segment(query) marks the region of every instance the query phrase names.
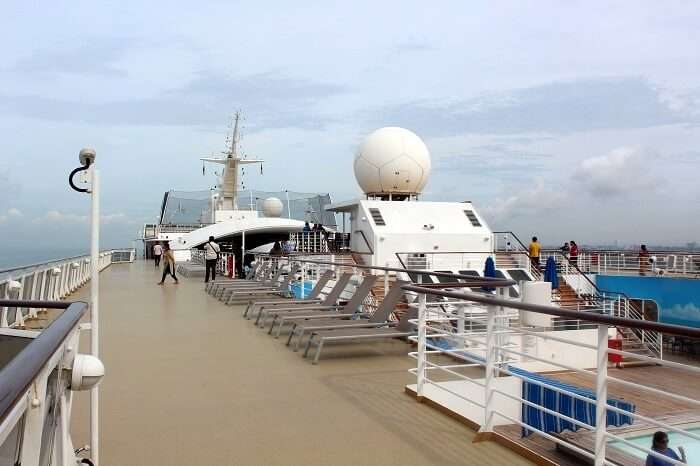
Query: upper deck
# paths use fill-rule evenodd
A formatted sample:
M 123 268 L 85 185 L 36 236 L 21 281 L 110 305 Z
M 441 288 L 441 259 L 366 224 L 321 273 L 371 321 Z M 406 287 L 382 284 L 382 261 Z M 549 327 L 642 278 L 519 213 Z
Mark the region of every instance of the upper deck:
M 309 464 L 323 465 L 362 464 L 403 465 L 450 464 L 509 465 L 530 464 L 513 452 L 493 442 L 472 443 L 476 432 L 404 394 L 404 386 L 415 379 L 406 371 L 415 365 L 406 355 L 410 348 L 404 341 L 357 344 L 338 352 L 329 347 L 321 365 L 315 366 L 286 348 L 282 339 L 276 341 L 241 318 L 241 307 L 227 306 L 204 292 L 202 280 L 181 278 L 179 285 L 155 286 L 161 275 L 151 262 L 138 261 L 132 264 L 114 264 L 101 273 L 101 357 L 108 371 L 101 387 L 101 447 L 102 465 L 147 465 L 238 464 L 242 465 Z M 88 442 L 87 393 L 79 393 L 74 408 L 72 433 L 77 446 Z M 89 285 L 69 298 L 87 300 Z

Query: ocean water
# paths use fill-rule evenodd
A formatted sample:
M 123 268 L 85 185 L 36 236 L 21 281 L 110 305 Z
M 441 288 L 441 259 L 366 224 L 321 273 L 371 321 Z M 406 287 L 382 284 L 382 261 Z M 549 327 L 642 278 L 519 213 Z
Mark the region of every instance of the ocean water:
M 90 253 L 88 248 L 46 248 L 25 246 L 15 248 L 0 250 L 0 270 L 38 263 L 61 259 Z

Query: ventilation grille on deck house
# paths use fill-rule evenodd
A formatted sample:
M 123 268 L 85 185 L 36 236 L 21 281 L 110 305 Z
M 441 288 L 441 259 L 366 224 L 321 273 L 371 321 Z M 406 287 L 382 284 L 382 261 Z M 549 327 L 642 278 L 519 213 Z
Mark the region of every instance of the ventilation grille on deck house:
M 369 210 L 374 222 L 377 226 L 385 226 L 386 224 L 379 209 L 377 208 L 370 208 Z
M 473 226 L 476 227 L 480 227 L 482 226 L 478 219 L 472 210 L 464 210 L 464 212 Z

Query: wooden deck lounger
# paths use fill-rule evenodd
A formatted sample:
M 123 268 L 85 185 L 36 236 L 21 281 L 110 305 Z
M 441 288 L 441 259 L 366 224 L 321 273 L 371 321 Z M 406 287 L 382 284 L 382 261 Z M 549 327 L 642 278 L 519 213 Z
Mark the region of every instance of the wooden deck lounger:
M 279 313 L 273 316 L 272 322 L 268 333 L 272 334 L 275 324 L 279 324 L 275 334 L 275 338 L 279 337 L 282 330 L 292 319 L 316 319 L 327 318 L 330 316 L 351 318 L 358 313 L 358 309 L 360 309 L 364 300 L 370 293 L 377 278 L 375 275 L 368 275 L 363 278 L 361 283 L 357 286 L 352 296 L 348 302 L 340 308 L 327 310 L 302 310 Z
M 337 343 L 383 339 L 406 338 L 415 334 L 414 325 L 408 320 L 417 318 L 417 307 L 410 307 L 408 311 L 404 314 L 395 327 L 365 328 L 349 328 L 329 330 L 324 330 L 312 332 L 306 346 L 304 357 L 308 355 L 311 346 L 316 346 L 316 352 L 313 360 L 313 364 L 317 364 L 323 348 L 324 344 L 331 343 Z
M 362 315 L 359 319 L 355 319 L 336 317 L 328 317 L 324 319 L 316 319 L 312 320 L 304 319 L 295 319 L 291 321 L 292 327 L 286 344 L 289 346 L 296 335 L 297 338 L 293 350 L 297 352 L 302 341 L 305 333 L 323 330 L 329 330 L 343 328 L 365 328 L 391 326 L 397 325 L 397 322 L 389 322 L 390 317 L 405 292 L 400 287 L 411 282 L 405 281 L 399 281 L 394 284 L 377 309 L 367 318 Z
M 320 295 L 326 285 L 333 275 L 333 270 L 326 270 L 318 279 L 312 290 L 306 298 L 297 299 L 279 298 L 275 299 L 261 298 L 255 298 L 250 300 L 243 313 L 243 317 L 251 319 L 253 315 L 257 315 L 263 307 L 271 307 L 287 305 L 306 304 L 315 304 L 321 302 Z
M 261 327 L 265 326 L 266 320 L 269 315 L 275 315 L 281 312 L 289 312 L 299 310 L 326 310 L 335 309 L 338 301 L 342 293 L 352 277 L 352 273 L 343 273 L 337 280 L 335 284 L 320 304 L 309 304 L 305 303 L 294 305 L 278 307 L 280 306 L 270 307 L 262 306 L 256 319 L 255 324 Z

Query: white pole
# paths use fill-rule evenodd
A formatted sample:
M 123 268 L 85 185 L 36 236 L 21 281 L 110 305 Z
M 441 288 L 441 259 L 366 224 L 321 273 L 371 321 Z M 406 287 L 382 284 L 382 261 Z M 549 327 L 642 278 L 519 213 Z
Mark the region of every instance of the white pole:
M 596 385 L 596 419 L 595 442 L 595 466 L 601 466 L 605 464 L 606 446 L 606 426 L 607 382 L 607 361 L 608 329 L 607 325 L 598 325 L 598 335 Z
M 245 262 L 245 250 L 246 252 L 245 245 L 245 229 L 243 229 L 242 232 L 242 237 L 241 252 L 242 250 L 241 259 L 241 270 L 245 269 L 244 268 Z M 235 257 L 234 260 L 235 262 Z M 235 268 L 235 263 L 234 266 Z M 235 271 L 234 274 L 235 276 Z
M 99 225 L 100 221 L 99 204 L 99 172 L 93 164 L 91 168 L 91 181 L 92 185 L 91 196 L 92 205 L 91 218 L 91 296 L 90 300 L 91 304 L 91 352 L 94 357 L 99 358 Z M 97 385 L 91 391 L 90 417 L 91 445 L 91 457 L 95 465 L 99 464 L 99 390 Z
M 421 400 L 424 395 L 424 389 L 426 370 L 426 347 L 427 343 L 426 324 L 426 294 L 422 292 L 419 296 L 418 309 L 418 333 L 417 384 L 417 395 Z M 418 286 L 420 286 L 422 282 L 422 274 L 418 274 Z
M 287 204 L 288 214 L 288 218 L 291 219 L 291 215 L 290 202 L 289 197 L 288 190 L 285 190 Z
M 486 358 L 484 392 L 484 407 L 485 421 L 478 432 L 491 432 L 493 429 L 493 414 L 494 408 L 493 397 L 495 365 L 496 347 L 495 336 L 496 318 L 497 306 L 487 306 L 487 320 L 486 349 Z
M 388 293 L 389 279 L 388 270 L 385 270 L 384 273 L 384 297 L 386 297 Z M 386 268 L 389 268 L 389 262 L 386 262 Z

